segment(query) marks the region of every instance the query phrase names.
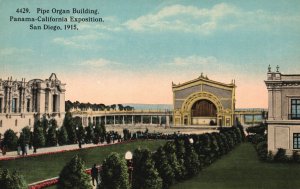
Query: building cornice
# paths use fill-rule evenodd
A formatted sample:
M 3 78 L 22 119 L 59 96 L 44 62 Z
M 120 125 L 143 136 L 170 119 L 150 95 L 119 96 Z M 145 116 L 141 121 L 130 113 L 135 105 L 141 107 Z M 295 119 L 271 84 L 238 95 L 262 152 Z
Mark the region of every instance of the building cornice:
M 202 77 L 200 76 L 199 78 L 185 82 L 181 84 L 176 84 L 172 83 L 172 90 L 175 91 L 184 89 L 199 85 L 203 85 L 203 84 L 220 88 L 231 91 L 232 90 L 237 86 L 234 83 L 228 84 L 223 83 L 208 79 L 209 78 Z

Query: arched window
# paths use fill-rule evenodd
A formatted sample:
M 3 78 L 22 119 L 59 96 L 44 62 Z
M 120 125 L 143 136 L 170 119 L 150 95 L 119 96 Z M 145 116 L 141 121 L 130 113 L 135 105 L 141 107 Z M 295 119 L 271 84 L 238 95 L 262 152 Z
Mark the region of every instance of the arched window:
M 16 118 L 15 122 L 15 126 L 17 126 L 18 122 Z

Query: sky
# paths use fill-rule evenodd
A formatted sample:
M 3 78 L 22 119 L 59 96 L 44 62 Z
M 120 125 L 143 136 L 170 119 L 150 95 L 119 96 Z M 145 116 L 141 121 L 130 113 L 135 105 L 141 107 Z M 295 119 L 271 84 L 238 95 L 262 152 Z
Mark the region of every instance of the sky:
M 230 84 L 234 78 L 237 86 L 236 93 L 236 108 L 267 108 L 267 91 L 264 83 L 269 63 L 274 71 L 278 64 L 281 72 L 285 74 L 295 74 L 300 72 L 300 0 L 232 0 L 228 1 L 206 0 L 197 1 L 189 0 L 155 0 L 151 1 L 141 0 L 67 0 L 63 1 L 57 0 L 0 0 L 0 78 L 5 79 L 11 76 L 15 79 L 25 78 L 28 80 L 37 78 L 46 79 L 53 73 L 66 85 L 66 100 L 106 104 L 125 103 L 172 104 L 172 83 L 182 83 L 199 77 L 202 73 L 210 79 Z M 99 14 L 95 16 L 103 18 L 104 22 L 92 23 L 77 23 L 78 30 L 71 31 L 29 30 L 30 24 L 41 25 L 45 24 L 36 22 L 11 22 L 9 17 L 34 17 L 41 16 L 64 17 L 74 16 L 81 17 L 89 17 L 93 15 L 71 14 L 60 15 L 51 12 L 52 8 L 59 9 L 85 8 L 99 10 Z M 46 15 L 37 14 L 37 8 L 49 9 L 50 13 Z M 31 13 L 16 13 L 17 8 L 28 8 Z M 69 23 L 47 23 L 51 25 L 63 25 Z

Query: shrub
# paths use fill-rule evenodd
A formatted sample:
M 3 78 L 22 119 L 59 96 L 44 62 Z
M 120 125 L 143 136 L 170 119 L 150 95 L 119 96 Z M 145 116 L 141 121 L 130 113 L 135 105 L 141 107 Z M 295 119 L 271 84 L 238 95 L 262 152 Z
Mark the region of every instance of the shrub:
M 262 160 L 266 160 L 268 155 L 267 144 L 267 142 L 265 141 L 261 141 L 263 142 L 258 143 L 256 147 L 257 152 L 260 159 Z
M 266 130 L 266 125 L 264 125 L 263 123 L 258 126 L 255 126 L 249 127 L 246 129 L 247 133 L 257 134 L 261 135 L 265 135 L 264 134 Z
M 85 168 L 84 163 L 77 155 L 72 158 L 70 162 L 67 163 L 60 173 L 59 176 L 57 187 L 59 189 L 70 189 L 77 188 L 92 189 L 92 188 L 89 175 L 85 172 Z
M 273 151 L 269 151 L 267 157 L 267 159 L 266 160 L 270 162 L 274 161 L 274 156 L 272 152 Z
M 58 141 L 59 145 L 64 145 L 68 143 L 68 135 L 65 127 L 63 126 L 62 126 L 59 131 L 58 134 Z
M 154 165 L 154 161 L 153 161 L 151 152 L 147 149 L 141 149 L 139 148 L 134 151 L 133 156 L 133 175 L 132 188 L 135 189 L 158 189 L 162 188 L 162 183 L 157 170 L 155 169 Z
M 89 126 L 85 128 L 86 133 L 85 138 L 85 143 L 91 143 L 94 139 L 95 138 L 93 126 L 90 124 L 89 125 Z
M 184 164 L 187 171 L 187 177 L 190 178 L 198 174 L 199 173 L 201 168 L 198 156 L 194 149 L 194 147 L 188 142 L 190 141 L 186 141 L 185 144 Z
M 34 132 L 33 141 L 34 148 L 37 148 L 45 146 L 45 139 L 43 131 L 43 128 L 39 127 L 35 127 L 37 128 L 34 128 Z
M 182 177 L 182 179 L 184 179 L 187 173 L 187 172 L 184 162 L 185 151 L 184 144 L 182 140 L 175 140 L 176 151 L 176 155 L 179 165 Z
M 274 157 L 274 161 L 280 162 L 284 162 L 288 160 L 287 156 L 286 155 L 286 150 L 281 148 L 280 147 Z
M 1 189 L 27 189 L 27 184 L 22 175 L 18 174 L 20 173 L 15 171 L 12 173 L 11 173 L 6 169 L 2 170 L 0 168 L 0 183 Z
M 298 151 L 293 151 L 292 158 L 293 161 L 299 163 L 300 161 L 300 155 Z
M 18 138 L 16 134 L 13 130 L 9 129 L 4 133 L 4 136 L 2 144 L 9 150 L 16 150 L 17 146 Z
M 75 144 L 77 141 L 77 137 L 75 128 L 74 124 L 75 125 L 74 121 L 72 117 L 72 114 L 70 112 L 66 112 L 65 117 L 63 122 L 63 126 L 64 126 L 67 132 L 68 139 L 68 143 L 73 144 Z
M 126 164 L 125 159 L 121 157 L 118 153 L 113 152 L 104 160 L 102 166 L 102 170 L 100 173 L 101 178 L 102 182 L 100 184 L 100 188 L 111 189 L 129 189 L 130 187 L 128 178 L 129 178 L 127 165 Z
M 163 181 L 163 187 L 164 189 L 168 188 L 174 183 L 175 179 L 175 175 L 174 171 L 170 165 L 167 158 L 166 153 L 163 148 L 164 147 L 159 147 L 153 156 L 155 163 L 155 168 L 158 170 L 159 174 Z
M 258 144 L 259 143 L 267 140 L 266 137 L 266 135 L 256 134 L 254 135 L 248 135 L 248 141 L 252 142 L 254 144 Z
M 175 146 L 173 141 L 168 141 L 163 147 L 166 153 L 166 156 L 169 164 L 173 170 L 173 171 L 175 174 L 175 179 L 179 181 L 183 179 L 184 177 L 184 173 L 182 168 L 179 163 L 176 155 L 176 151 Z
M 32 143 L 31 134 L 30 128 L 27 126 L 23 128 L 22 131 L 21 131 L 24 137 L 24 144 L 28 144 Z
M 57 144 L 57 133 L 56 128 L 58 127 L 54 126 L 52 126 L 48 129 L 46 137 L 46 142 L 47 146 L 56 146 Z

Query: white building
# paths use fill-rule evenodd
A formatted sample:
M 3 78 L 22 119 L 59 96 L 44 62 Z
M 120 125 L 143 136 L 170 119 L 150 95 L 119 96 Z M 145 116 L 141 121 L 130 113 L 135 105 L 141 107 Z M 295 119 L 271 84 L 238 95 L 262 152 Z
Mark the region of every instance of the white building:
M 287 154 L 291 154 L 293 150 L 300 150 L 300 74 L 283 74 L 279 72 L 279 68 L 277 65 L 276 72 L 272 72 L 270 65 L 267 74 L 267 80 L 265 81 L 268 91 L 268 121 L 267 119 L 268 127 L 268 151 L 272 151 L 274 154 L 280 148 L 286 149 Z
M 33 127 L 34 121 L 41 118 L 45 115 L 47 119 L 56 119 L 59 126 L 62 124 L 65 114 L 65 84 L 61 83 L 57 78 L 56 74 L 52 73 L 49 79 L 44 80 L 38 79 L 33 79 L 27 82 L 23 79 L 20 81 L 15 80 L 14 82 L 12 78 L 5 80 L 0 79 L 0 133 L 4 133 L 7 129 L 11 129 L 16 132 L 20 132 L 23 127 L 28 126 Z

